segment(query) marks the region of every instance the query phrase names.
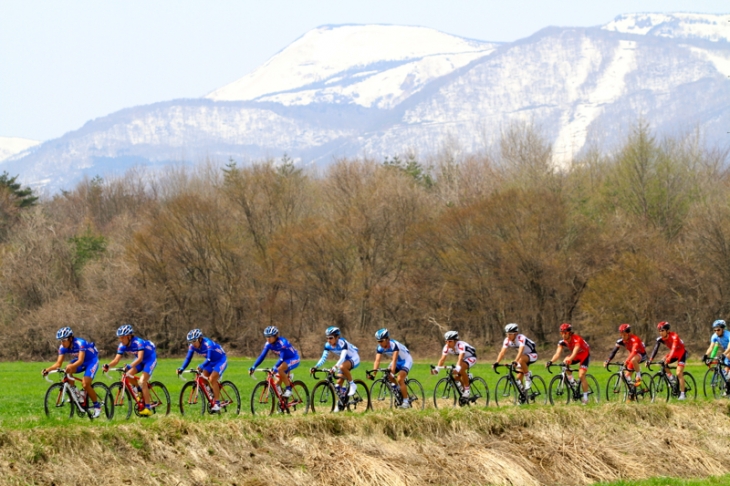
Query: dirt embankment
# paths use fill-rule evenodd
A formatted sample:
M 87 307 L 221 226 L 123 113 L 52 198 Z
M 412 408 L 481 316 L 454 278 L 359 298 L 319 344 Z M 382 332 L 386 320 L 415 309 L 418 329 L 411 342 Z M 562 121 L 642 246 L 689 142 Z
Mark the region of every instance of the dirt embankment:
M 641 478 L 663 475 L 684 477 L 718 475 L 730 472 L 730 464 L 725 459 L 730 443 L 730 407 L 726 404 L 704 402 L 690 405 L 606 405 L 593 408 L 565 407 L 487 411 L 480 410 L 416 413 L 371 414 L 360 417 L 324 415 L 289 418 L 192 421 L 174 418 L 120 425 L 41 427 L 31 430 L 7 430 L 0 432 L 0 484 L 217 484 L 258 485 L 275 484 L 390 485 L 443 484 L 576 485 L 622 478 Z

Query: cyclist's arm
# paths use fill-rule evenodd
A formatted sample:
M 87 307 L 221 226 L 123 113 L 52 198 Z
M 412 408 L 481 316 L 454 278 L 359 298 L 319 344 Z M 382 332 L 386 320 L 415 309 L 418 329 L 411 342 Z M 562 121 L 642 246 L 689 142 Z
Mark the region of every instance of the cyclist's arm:
M 131 363 L 129 365 L 130 368 L 136 367 L 138 365 L 143 361 L 144 357 L 144 350 L 139 350 L 137 353 L 137 358 Z
M 669 352 L 666 357 L 668 359 L 670 356 L 674 356 L 679 342 L 679 338 L 677 338 L 673 340 L 672 346 Z
M 262 352 L 256 360 L 252 366 L 252 368 L 256 368 L 257 367 L 262 363 L 266 356 L 269 350 L 268 342 L 264 347 Z
M 444 364 L 447 357 L 447 355 L 446 354 L 442 354 L 436 366 L 438 367 L 442 367 Z
M 206 355 L 206 359 L 197 367 L 202 369 L 212 361 L 214 350 L 210 348 L 208 348 Z
M 379 368 L 380 363 L 382 355 L 381 353 L 376 353 L 376 355 L 373 366 L 373 369 L 376 370 Z
M 655 340 L 655 344 L 649 359 L 650 363 L 654 359 L 658 351 L 660 341 L 659 338 L 656 342 Z
M 709 355 L 712 351 L 715 344 L 719 344 L 717 345 L 719 346 L 721 351 L 725 352 L 726 350 L 723 349 L 721 344 L 719 342 L 711 340 L 710 343 L 710 344 L 705 353 L 705 355 Z
M 464 360 L 465 352 L 460 352 L 462 353 L 459 353 L 456 365 L 460 370 L 464 368 L 465 365 Z
M 123 355 L 120 353 L 119 352 L 111 362 L 109 362 L 107 366 L 112 367 L 116 366 L 118 364 L 121 359 Z
M 187 368 L 191 361 L 194 353 L 192 346 L 190 346 L 188 352 L 184 361 L 180 368 L 181 369 L 183 370 L 188 369 Z
M 520 345 L 516 356 L 514 360 L 514 361 L 518 361 L 522 356 L 524 353 L 525 345 Z
M 549 361 L 552 362 L 556 361 L 561 355 L 562 353 L 562 346 L 560 345 L 558 345 L 556 351 L 554 355 Z
M 341 351 L 340 356 L 338 360 L 334 366 L 338 368 L 340 368 L 344 363 L 347 357 L 347 355 L 346 348 Z
M 54 364 L 43 370 L 46 373 L 60 368 L 64 360 L 65 356 L 64 354 L 59 354 L 57 360 Z
M 620 348 L 620 346 L 616 345 L 610 353 L 606 361 L 606 362 L 610 362 L 615 356 Z
M 507 348 L 503 346 L 498 355 L 497 360 L 496 358 L 496 363 L 499 363 L 503 359 L 506 352 Z
M 391 373 L 395 374 L 397 359 L 399 353 L 400 352 L 396 349 L 393 353 L 392 359 L 390 364 L 389 367 L 391 371 Z
M 72 374 L 76 373 L 77 368 L 84 362 L 85 358 L 85 351 L 80 351 L 78 355 L 78 357 L 76 361 L 67 365 L 66 370 L 67 374 Z
M 319 368 L 325 363 L 329 353 L 327 349 L 325 349 L 319 361 L 315 364 L 314 368 Z
M 571 354 L 568 359 L 569 359 L 571 363 L 574 360 L 581 349 L 581 347 L 577 345 L 573 348 L 573 350 Z

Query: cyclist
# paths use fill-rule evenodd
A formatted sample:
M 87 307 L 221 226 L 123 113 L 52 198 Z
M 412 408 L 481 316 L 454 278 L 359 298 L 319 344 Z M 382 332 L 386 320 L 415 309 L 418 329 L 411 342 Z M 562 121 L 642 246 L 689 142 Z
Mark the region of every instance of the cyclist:
M 279 330 L 274 326 L 267 326 L 263 332 L 267 342 L 264 346 L 262 352 L 253 365 L 249 369 L 249 374 L 253 374 L 256 367 L 260 365 L 269 351 L 280 357 L 272 368 L 278 377 L 277 384 L 280 380 L 285 386 L 283 397 L 289 398 L 292 394 L 291 382 L 288 374 L 300 365 L 300 361 L 299 353 L 287 339 L 279 336 Z
M 703 362 L 707 361 L 708 357 L 714 359 L 719 351 L 723 353 L 722 361 L 724 365 L 724 371 L 727 376 L 730 372 L 730 360 L 728 356 L 730 353 L 730 333 L 726 328 L 726 324 L 724 320 L 715 320 L 712 325 L 713 333 L 710 340 L 710 344 L 703 358 Z M 724 395 L 730 394 L 730 381 L 726 386 L 726 390 L 724 391 Z
M 409 397 L 407 388 L 405 381 L 410 370 L 413 364 L 413 360 L 407 347 L 395 340 L 389 338 L 389 332 L 386 328 L 382 328 L 375 333 L 375 338 L 379 344 L 377 348 L 373 369 L 378 369 L 382 356 L 391 357 L 391 362 L 388 367 L 400 388 L 403 399 L 400 407 L 405 409 L 410 407 Z M 369 379 L 374 379 L 374 375 L 369 375 Z M 392 382 L 392 378 L 388 378 Z
M 579 364 L 579 378 L 581 382 L 583 393 L 582 404 L 587 404 L 589 388 L 586 378 L 586 374 L 590 359 L 590 348 L 587 342 L 580 336 L 574 333 L 571 324 L 567 323 L 562 323 L 559 329 L 561 337 L 554 355 L 546 364 L 546 367 L 550 367 L 554 361 L 558 359 L 562 353 L 563 348 L 566 348 L 571 354 L 563 360 L 566 365 Z M 570 382 L 574 384 L 574 379 L 571 371 L 566 371 Z
M 116 334 L 120 341 L 115 358 L 109 363 L 103 366 L 105 373 L 111 367 L 115 366 L 122 358 L 125 353 L 129 353 L 136 354 L 136 358 L 132 363 L 125 365 L 125 371 L 134 377 L 129 381 L 142 393 L 145 408 L 139 412 L 139 415 L 146 416 L 152 415 L 148 385 L 157 363 L 156 351 L 156 347 L 154 343 L 143 339 L 134 335 L 133 327 L 129 324 L 124 324 L 118 328 Z M 140 373 L 139 379 L 135 376 Z
M 519 333 L 519 326 L 515 323 L 511 323 L 506 325 L 504 329 L 506 334 L 505 340 L 495 363 L 493 363 L 493 369 L 496 369 L 500 362 L 504 357 L 508 348 L 518 349 L 517 354 L 513 362 L 516 363 L 517 378 L 520 382 L 524 381 L 524 389 L 528 390 L 532 387 L 531 374 L 529 370 L 529 365 L 535 363 L 538 358 L 535 342 L 526 337 L 524 334 Z
M 631 382 L 631 374 L 635 371 L 635 386 L 641 385 L 641 377 L 640 364 L 646 361 L 646 351 L 645 346 L 639 337 L 631 332 L 631 326 L 625 323 L 620 325 L 618 329 L 621 338 L 617 340 L 614 348 L 609 355 L 608 359 L 604 363 L 604 369 L 612 359 L 613 359 L 620 348 L 625 347 L 630 354 L 625 361 L 625 376 Z
M 467 399 L 470 395 L 469 369 L 477 362 L 476 349 L 464 341 L 460 341 L 458 331 L 449 331 L 444 334 L 445 344 L 439 361 L 436 367 L 430 371 L 432 374 L 436 375 L 445 362 L 446 358 L 450 354 L 457 356 L 457 363 L 453 370 L 454 377 L 459 379 L 463 387 L 463 397 Z
M 656 341 L 649 360 L 650 365 L 656 355 L 660 344 L 666 345 L 670 350 L 668 354 L 664 356 L 664 368 L 668 378 L 672 381 L 674 377 L 671 374 L 668 365 L 677 361 L 677 375 L 679 380 L 680 392 L 679 400 L 683 400 L 686 398 L 685 393 L 684 369 L 688 354 L 682 341 L 676 332 L 670 332 L 670 325 L 667 321 L 663 321 L 657 324 L 657 329 L 660 335 Z
M 322 356 L 315 366 L 309 370 L 311 372 L 320 367 L 325 363 L 330 352 L 340 355 L 338 361 L 332 368 L 332 372 L 338 373 L 338 378 L 336 386 L 338 393 L 344 393 L 342 387 L 344 379 L 348 379 L 349 385 L 346 395 L 353 396 L 356 392 L 357 386 L 352 379 L 351 370 L 357 368 L 360 363 L 358 348 L 341 337 L 341 332 L 339 328 L 332 326 L 326 329 L 325 333 L 327 341 L 324 346 L 324 350 Z
M 211 388 L 213 392 L 215 404 L 211 407 L 211 412 L 216 412 L 220 411 L 220 386 L 219 381 L 223 374 L 227 366 L 227 360 L 226 353 L 220 345 L 207 337 L 203 337 L 201 329 L 193 329 L 187 335 L 187 341 L 189 344 L 188 353 L 181 367 L 177 369 L 178 376 L 186 369 L 195 353 L 207 355 L 205 361 L 198 366 L 198 370 L 208 379 Z
M 101 404 L 95 391 L 92 387 L 92 382 L 98 369 L 98 352 L 94 343 L 83 339 L 74 337 L 73 330 L 69 327 L 63 327 L 56 332 L 56 339 L 61 342 L 56 363 L 47 368 L 42 370 L 43 377 L 52 371 L 60 368 L 67 354 L 73 358 L 69 364 L 65 367 L 65 372 L 70 375 L 83 372 L 84 376 L 82 382 L 84 390 L 93 403 L 93 418 L 98 418 L 101 413 Z

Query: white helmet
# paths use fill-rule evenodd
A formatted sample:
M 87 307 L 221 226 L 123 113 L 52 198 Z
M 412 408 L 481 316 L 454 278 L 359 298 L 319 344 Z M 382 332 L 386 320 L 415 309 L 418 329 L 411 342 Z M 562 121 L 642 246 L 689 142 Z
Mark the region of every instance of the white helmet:
M 449 331 L 444 334 L 444 338 L 446 341 L 451 340 L 458 340 L 459 338 L 458 331 Z
M 515 323 L 511 323 L 506 325 L 504 329 L 505 333 L 515 333 L 519 332 L 519 328 L 517 324 Z

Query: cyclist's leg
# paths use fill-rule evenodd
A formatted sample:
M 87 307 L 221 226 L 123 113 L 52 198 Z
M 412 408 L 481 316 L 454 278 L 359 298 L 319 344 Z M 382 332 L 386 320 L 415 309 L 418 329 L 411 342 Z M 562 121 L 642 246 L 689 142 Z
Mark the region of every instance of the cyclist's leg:
M 590 359 L 588 355 L 583 361 L 578 361 L 576 364 L 580 363 L 579 374 L 579 378 L 581 383 L 583 394 L 587 394 L 590 390 L 586 377 L 588 367 Z
M 529 366 L 530 358 L 528 354 L 524 354 L 517 360 L 519 373 L 517 374 L 517 378 L 523 381 L 526 386 L 530 382 L 529 377 Z
M 476 358 L 469 358 L 464 360 L 464 364 L 458 374 L 458 377 L 462 384 L 465 390 L 470 388 L 469 378 L 468 374 L 470 369 L 476 362 Z
M 401 393 L 404 399 L 408 399 L 409 397 L 407 387 L 405 383 L 409 370 L 406 368 L 397 368 L 396 373 L 396 380 L 399 385 Z
M 347 359 L 342 364 L 340 368 L 340 375 L 338 376 L 337 383 L 340 386 L 342 386 L 345 378 L 348 382 L 352 382 L 352 378 L 351 371 L 353 364 L 351 360 Z
M 151 402 L 151 399 L 149 390 L 148 385 L 157 363 L 156 357 L 155 355 L 154 359 L 149 361 L 140 363 L 141 370 L 139 370 L 138 381 L 141 388 L 144 401 L 145 405 L 149 406 Z
M 288 362 L 280 359 L 274 367 L 275 370 L 277 370 L 278 381 L 285 387 L 291 386 L 291 384 L 288 375 L 289 369 Z
M 686 364 L 687 354 L 686 350 L 682 357 L 679 358 L 677 364 L 677 374 L 679 382 L 681 392 L 684 393 L 686 389 L 685 385 L 684 370 Z
M 95 391 L 92 386 L 92 382 L 98 369 L 98 360 L 95 361 L 85 366 L 86 368 L 84 372 L 83 383 L 84 388 L 86 391 L 88 396 L 95 405 L 98 403 L 98 397 Z
M 640 371 L 641 356 L 637 354 L 637 355 L 633 356 L 632 359 L 627 362 L 627 366 L 626 368 L 629 372 L 627 377 L 631 383 L 632 382 L 631 377 L 634 372 L 636 375 L 636 380 L 640 379 L 641 376 Z

